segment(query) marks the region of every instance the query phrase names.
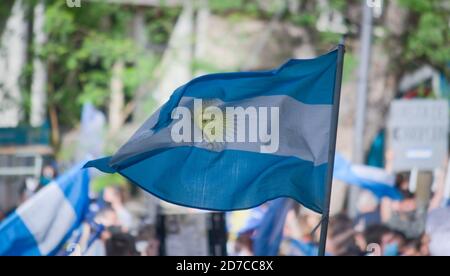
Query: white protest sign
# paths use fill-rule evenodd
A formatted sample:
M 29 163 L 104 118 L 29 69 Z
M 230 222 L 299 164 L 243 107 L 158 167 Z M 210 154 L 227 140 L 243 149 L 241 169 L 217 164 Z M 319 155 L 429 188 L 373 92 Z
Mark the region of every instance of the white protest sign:
M 416 100 L 396 100 L 391 103 L 389 121 L 388 125 L 389 129 L 389 145 L 392 150 L 394 155 L 393 166 L 393 171 L 406 171 L 414 169 L 425 170 L 432 170 L 440 166 L 448 153 L 448 136 L 449 118 L 448 101 L 444 100 L 431 100 L 420 99 Z

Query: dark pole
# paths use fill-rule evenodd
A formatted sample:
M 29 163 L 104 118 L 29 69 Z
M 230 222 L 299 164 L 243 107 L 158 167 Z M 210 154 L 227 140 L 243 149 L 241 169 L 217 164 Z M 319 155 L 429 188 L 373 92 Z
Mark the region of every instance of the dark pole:
M 335 84 L 334 91 L 333 104 L 331 118 L 331 126 L 328 157 L 328 162 L 326 182 L 326 190 L 325 199 L 321 223 L 321 228 L 319 248 L 319 256 L 325 256 L 325 251 L 328 228 L 330 205 L 332 188 L 332 184 L 335 152 L 338 123 L 339 112 L 340 98 L 342 79 L 343 67 L 343 62 L 345 50 L 346 49 L 342 41 L 338 46 L 337 66 L 335 78 Z
M 215 256 L 226 256 L 227 254 L 226 246 L 227 238 L 226 228 L 225 213 L 223 212 L 212 212 L 209 216 L 210 225 L 209 226 L 209 251 L 210 255 Z

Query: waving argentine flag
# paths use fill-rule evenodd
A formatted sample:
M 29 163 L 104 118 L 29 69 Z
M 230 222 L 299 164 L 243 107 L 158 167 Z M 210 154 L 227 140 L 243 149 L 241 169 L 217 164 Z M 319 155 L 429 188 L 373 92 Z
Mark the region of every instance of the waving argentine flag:
M 89 177 L 87 170 L 81 170 L 81 165 L 75 167 L 61 176 L 55 181 L 46 186 L 22 205 L 9 217 L 0 225 L 0 256 L 29 256 L 52 255 L 59 249 L 61 245 L 69 236 L 82 220 L 89 203 L 88 192 Z
M 113 156 L 89 162 L 85 167 L 95 167 L 107 173 L 118 173 L 149 192 L 167 201 L 184 206 L 214 210 L 234 210 L 254 207 L 268 200 L 280 197 L 291 197 L 311 209 L 321 213 L 324 205 L 327 167 L 329 156 L 330 134 L 333 100 L 337 68 L 338 49 L 314 59 L 291 60 L 277 69 L 268 71 L 213 74 L 196 78 L 175 90 L 170 99 L 138 129 L 136 133 Z

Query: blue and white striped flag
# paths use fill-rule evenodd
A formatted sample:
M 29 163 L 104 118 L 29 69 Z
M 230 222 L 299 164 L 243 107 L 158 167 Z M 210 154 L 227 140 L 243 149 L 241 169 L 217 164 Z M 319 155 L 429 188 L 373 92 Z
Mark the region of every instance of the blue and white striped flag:
M 69 237 L 71 233 L 79 224 L 82 220 L 87 210 L 89 202 L 88 192 L 89 190 L 89 179 L 88 170 L 81 170 L 81 165 L 73 168 L 59 177 L 53 182 L 46 186 L 22 205 L 0 225 L 0 256 L 30 256 L 51 255 L 55 254 L 65 240 Z
M 166 104 L 145 122 L 127 143 L 123 145 L 115 155 L 89 162 L 85 167 L 95 167 L 107 173 L 118 173 L 149 192 L 169 202 L 190 207 L 225 211 L 251 208 L 278 197 L 291 197 L 314 211 L 322 212 L 325 200 L 325 189 L 330 139 L 333 101 L 338 62 L 338 49 L 314 59 L 290 60 L 279 68 L 272 71 L 213 74 L 197 78 L 176 90 Z
M 371 192 L 378 198 L 388 197 L 397 200 L 401 200 L 403 195 L 394 187 L 395 183 L 395 179 L 394 176 L 379 168 L 370 166 L 352 164 L 340 155 L 336 153 L 335 160 L 333 177 L 348 184 L 358 186 Z

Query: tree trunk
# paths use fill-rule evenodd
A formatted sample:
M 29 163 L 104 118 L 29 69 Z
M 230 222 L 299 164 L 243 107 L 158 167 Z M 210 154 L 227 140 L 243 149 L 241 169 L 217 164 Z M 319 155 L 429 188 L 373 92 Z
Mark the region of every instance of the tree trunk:
M 123 111 L 125 102 L 124 89 L 123 79 L 124 63 L 122 60 L 118 60 L 113 64 L 111 81 L 110 85 L 111 93 L 109 108 L 109 134 L 112 135 L 116 133 L 120 129 L 123 124 L 124 120 L 122 111 Z
M 22 0 L 16 0 L 13 6 L 11 14 L 6 23 L 5 29 L 1 37 L 0 52 L 0 127 L 16 127 L 21 120 L 22 98 L 19 82 L 26 60 L 27 47 L 28 25 L 25 17 L 26 9 Z
M 45 19 L 45 5 L 43 1 L 40 1 L 36 6 L 34 10 L 34 21 L 33 30 L 34 36 L 35 54 L 33 62 L 33 75 L 31 87 L 31 105 L 30 122 L 32 126 L 37 127 L 41 126 L 45 122 L 46 116 L 47 93 L 46 89 L 47 79 L 47 72 L 46 63 L 39 56 L 41 50 L 47 39 L 44 29 Z

